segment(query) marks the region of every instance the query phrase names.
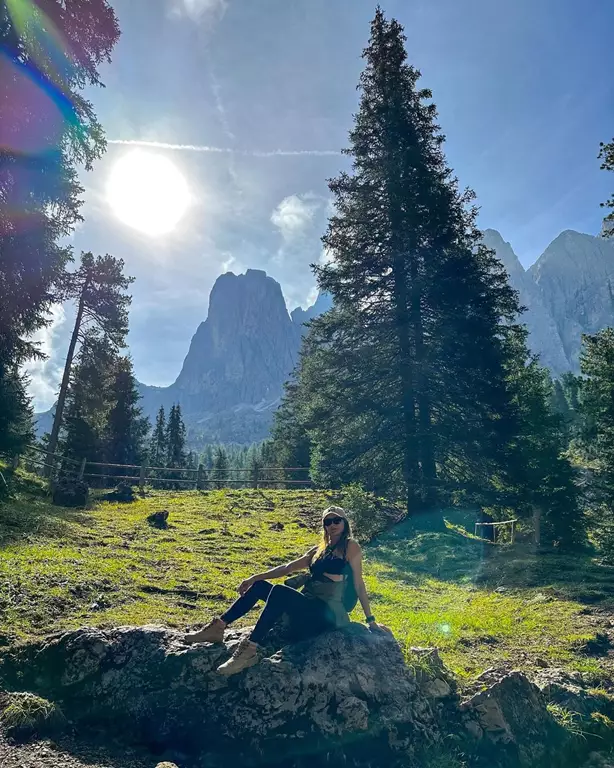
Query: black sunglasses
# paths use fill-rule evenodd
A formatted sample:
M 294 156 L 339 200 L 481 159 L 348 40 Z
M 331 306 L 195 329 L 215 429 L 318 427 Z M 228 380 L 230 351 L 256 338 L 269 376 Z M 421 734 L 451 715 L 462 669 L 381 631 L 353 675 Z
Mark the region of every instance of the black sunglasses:
M 323 524 L 326 528 L 332 524 L 337 525 L 344 521 L 344 518 L 340 517 L 329 517 L 325 519 L 324 518 Z

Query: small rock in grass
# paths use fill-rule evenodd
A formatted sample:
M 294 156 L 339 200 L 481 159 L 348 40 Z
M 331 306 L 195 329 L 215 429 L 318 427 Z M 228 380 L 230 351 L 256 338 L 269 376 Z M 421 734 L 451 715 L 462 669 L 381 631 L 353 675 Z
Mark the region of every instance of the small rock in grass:
M 168 510 L 161 510 L 151 514 L 147 517 L 147 521 L 154 527 L 158 528 L 163 529 L 167 528 L 167 523 L 169 514 Z
M 270 525 L 270 530 L 279 531 L 283 531 L 284 529 L 284 524 L 280 522 L 277 522 Z

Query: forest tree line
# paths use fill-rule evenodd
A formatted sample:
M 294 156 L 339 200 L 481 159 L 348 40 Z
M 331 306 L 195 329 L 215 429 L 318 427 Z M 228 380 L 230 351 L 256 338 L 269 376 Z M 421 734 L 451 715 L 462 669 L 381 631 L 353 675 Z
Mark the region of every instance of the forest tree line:
M 328 259 L 313 266 L 319 288 L 333 297 L 333 308 L 310 323 L 297 368 L 276 418 L 272 442 L 246 449 L 208 446 L 201 457 L 189 453 L 179 405 L 159 413 L 153 426 L 143 417 L 131 361 L 125 353 L 131 281 L 120 258 L 82 253 L 77 262 L 67 239 L 81 219 L 82 193 L 77 168 L 90 169 L 105 151 L 104 132 L 82 88 L 100 85 L 99 65 L 109 59 L 120 34 L 116 16 L 107 1 L 76 0 L 69 5 L 51 0 L 44 5 L 75 56 L 49 59 L 36 43 L 41 21 L 35 14 L 25 28 L 17 26 L 7 3 L 0 4 L 0 39 L 3 51 L 0 104 L 9 105 L 20 77 L 31 67 L 67 103 L 64 121 L 33 106 L 26 115 L 3 108 L 0 162 L 0 453 L 14 456 L 33 440 L 32 411 L 23 364 L 42 355 L 32 336 L 50 323 L 52 306 L 72 301 L 76 317 L 47 448 L 73 458 L 176 469 L 198 466 L 227 475 L 235 464 L 310 467 L 313 481 L 328 488 L 355 483 L 376 494 L 402 499 L 408 514 L 420 519 L 449 504 L 472 504 L 525 518 L 542 509 L 547 539 L 560 547 L 581 545 L 589 534 L 604 536 L 614 500 L 614 331 L 608 329 L 584 340 L 581 375 L 554 382 L 528 348 L 518 297 L 497 257 L 481 242 L 474 192 L 460 188 L 444 155 L 444 142 L 431 92 L 421 86 L 419 71 L 408 62 L 403 27 L 376 11 L 359 86 L 360 103 L 349 138 L 350 169 L 329 182 L 335 208 L 323 240 Z M 19 152 L 19 137 L 27 123 L 41 151 L 33 156 Z M 600 146 L 602 168 L 614 171 L 614 142 Z

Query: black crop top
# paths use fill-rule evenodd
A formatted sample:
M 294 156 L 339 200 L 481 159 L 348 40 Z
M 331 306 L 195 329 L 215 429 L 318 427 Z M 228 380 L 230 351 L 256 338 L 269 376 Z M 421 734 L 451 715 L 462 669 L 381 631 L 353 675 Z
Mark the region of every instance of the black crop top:
M 337 557 L 333 553 L 329 553 L 313 561 L 310 567 L 311 574 L 316 578 L 325 574 L 338 575 L 344 575 L 346 572 L 348 564 L 345 558 Z

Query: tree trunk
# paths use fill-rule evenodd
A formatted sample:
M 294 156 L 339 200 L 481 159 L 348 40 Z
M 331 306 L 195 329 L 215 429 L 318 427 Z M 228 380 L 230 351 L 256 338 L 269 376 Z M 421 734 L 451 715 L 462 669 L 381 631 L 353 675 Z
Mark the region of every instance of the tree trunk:
M 427 392 L 427 384 L 424 367 L 425 363 L 424 337 L 422 315 L 421 294 L 416 265 L 412 263 L 412 300 L 411 304 L 412 322 L 414 333 L 417 393 L 418 419 L 418 443 L 423 481 L 425 488 L 425 504 L 427 508 L 431 508 L 435 505 L 437 497 L 436 487 L 437 475 L 432 434 L 431 411 L 430 399 Z
M 403 414 L 404 439 L 404 474 L 407 487 L 407 515 L 413 514 L 419 505 L 418 493 L 420 477 L 417 440 L 414 378 L 411 355 L 410 320 L 408 309 L 408 295 L 405 280 L 405 267 L 401 257 L 397 256 L 394 271 L 394 292 L 397 333 L 400 354 L 401 406 Z
M 53 456 L 56 451 L 63 418 L 63 413 L 70 380 L 70 375 L 75 351 L 84 311 L 84 303 L 85 287 L 82 292 L 78 307 L 78 310 L 65 364 L 61 386 L 55 411 L 53 424 L 48 446 L 48 465 L 45 469 L 45 476 L 50 478 L 53 468 Z

